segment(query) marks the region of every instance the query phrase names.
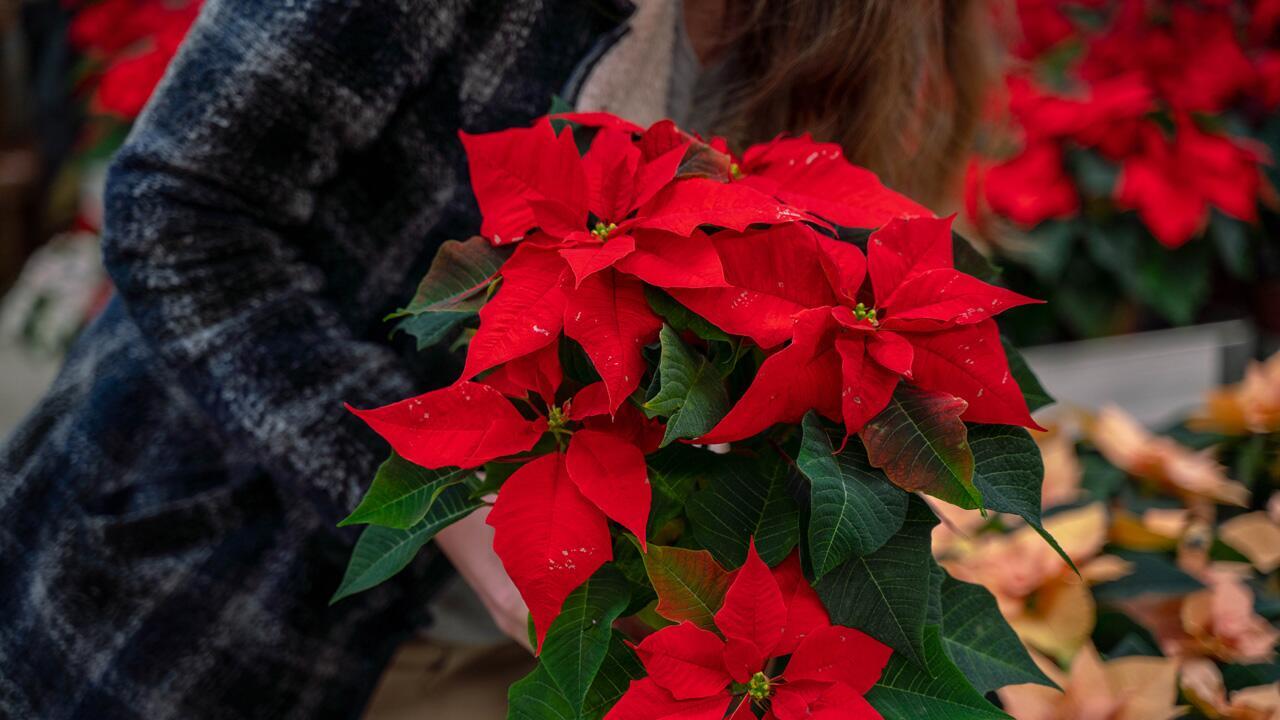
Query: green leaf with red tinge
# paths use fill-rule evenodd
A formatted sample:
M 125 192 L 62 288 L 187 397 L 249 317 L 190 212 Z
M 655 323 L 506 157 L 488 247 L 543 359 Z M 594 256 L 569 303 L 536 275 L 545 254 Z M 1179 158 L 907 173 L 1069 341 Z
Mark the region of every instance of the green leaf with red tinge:
M 705 629 L 715 629 L 714 615 L 722 605 L 732 577 L 706 550 L 689 550 L 680 548 L 650 545 L 644 557 L 645 570 L 658 596 L 657 614 L 677 623 L 688 620 Z
M 509 248 L 495 248 L 485 238 L 474 236 L 465 241 L 449 240 L 440 245 L 429 270 L 420 283 L 410 304 L 389 317 L 421 314 L 427 312 L 474 313 L 484 301 L 482 293 L 497 274 L 503 263 L 511 254 Z
M 865 426 L 860 433 L 872 465 L 881 468 L 893 483 L 910 492 L 922 492 L 964 508 L 982 508 L 982 496 L 973 483 L 974 459 L 967 440 L 967 428 L 960 418 L 967 406 L 964 400 L 952 396 L 925 391 L 903 384 L 895 393 L 888 406 Z

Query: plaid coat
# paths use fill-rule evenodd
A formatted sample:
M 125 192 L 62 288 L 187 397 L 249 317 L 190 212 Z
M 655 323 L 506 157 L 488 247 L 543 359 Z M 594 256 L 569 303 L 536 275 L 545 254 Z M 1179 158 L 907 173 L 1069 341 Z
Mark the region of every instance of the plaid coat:
M 622 0 L 211 0 L 110 171 L 103 252 L 119 296 L 75 345 L 50 395 L 0 451 L 0 715 L 25 720 L 148 718 L 351 718 L 359 715 L 394 647 L 423 621 L 425 600 L 449 568 L 427 552 L 398 581 L 328 607 L 358 531 L 333 527 L 354 504 L 387 449 L 341 409 L 343 400 L 368 407 L 453 381 L 459 368 L 450 358 L 417 356 L 408 339 L 390 338 L 382 317 L 409 297 L 442 240 L 470 235 L 479 224 L 456 131 L 482 132 L 527 123 L 573 85 L 575 71 L 607 45 L 632 7 Z

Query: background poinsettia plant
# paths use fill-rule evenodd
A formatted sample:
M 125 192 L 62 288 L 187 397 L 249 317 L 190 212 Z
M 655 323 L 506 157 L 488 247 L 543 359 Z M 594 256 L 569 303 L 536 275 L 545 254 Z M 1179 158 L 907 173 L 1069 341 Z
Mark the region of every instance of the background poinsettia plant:
M 1280 147 L 1280 14 L 1273 0 L 1021 0 L 999 5 L 1012 42 L 1004 94 L 996 101 L 983 152 L 971 162 L 966 185 L 966 214 L 1002 257 L 1011 287 L 1050 299 L 1048 306 L 1019 315 L 1020 324 L 1009 329 L 1022 341 L 1035 342 L 1110 334 L 1165 324 L 1185 325 L 1207 317 L 1241 316 L 1252 306 L 1272 325 L 1275 312 L 1264 309 L 1263 286 L 1280 271 L 1280 254 L 1274 241 L 1276 214 L 1274 154 Z
M 425 347 L 448 342 L 466 349 L 465 368 L 453 385 L 377 409 L 353 409 L 395 451 L 345 524 L 367 524 L 334 600 L 373 586 L 403 568 L 440 529 L 487 504 L 497 553 L 530 610 L 539 668 L 510 690 L 511 717 L 529 718 L 803 718 L 1005 717 L 984 695 L 1011 682 L 1052 684 L 1034 664 L 986 590 L 949 577 L 929 551 L 936 506 L 1013 513 L 1060 551 L 1040 523 L 1042 456 L 1026 428 L 1038 428 L 1029 412 L 1051 401 L 998 331 L 993 316 L 1033 300 L 992 284 L 993 268 L 942 220 L 844 159 L 838 146 L 784 137 L 733 156 L 722 140 L 702 141 L 664 121 L 643 129 L 605 113 L 549 115 L 529 127 L 462 137 L 483 222 L 480 237 L 446 243 L 397 325 Z M 629 639 L 613 626 L 632 616 L 651 634 Z

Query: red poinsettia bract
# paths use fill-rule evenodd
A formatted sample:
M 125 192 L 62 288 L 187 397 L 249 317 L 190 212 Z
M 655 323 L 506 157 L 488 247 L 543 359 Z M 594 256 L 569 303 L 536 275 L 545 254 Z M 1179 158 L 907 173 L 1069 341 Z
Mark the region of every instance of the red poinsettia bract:
M 1208 221 L 1210 205 L 1235 218 L 1249 222 L 1257 221 L 1257 199 L 1262 183 L 1257 153 L 1238 145 L 1226 136 L 1214 135 L 1201 131 L 1189 117 L 1178 117 L 1174 137 L 1170 139 L 1155 125 L 1145 128 L 1141 150 L 1124 160 L 1115 192 L 1116 204 L 1136 211 L 1158 241 L 1167 247 L 1176 248 L 1188 242 Z
M 503 286 L 481 313 L 481 327 L 471 343 L 463 376 L 468 378 L 552 343 L 561 332 L 580 343 L 604 381 L 612 412 L 638 387 L 644 367 L 639 348 L 654 339 L 661 322 L 645 302 L 643 284 L 673 291 L 680 299 L 714 303 L 740 291 L 724 281 L 716 246 L 727 233 L 753 233 L 752 227 L 832 221 L 844 225 L 876 227 L 892 217 L 926 215 L 929 211 L 883 186 L 872 173 L 848 163 L 837 146 L 800 138 L 783 138 L 748 150 L 740 167 L 730 163 L 729 156 L 680 132 L 667 120 L 643 130 L 589 113 L 561 116 L 595 125 L 590 148 L 580 157 L 571 129 L 556 134 L 547 118 L 530 127 L 482 135 L 463 135 L 475 192 L 484 218 L 482 233 L 496 244 L 524 241 L 501 271 Z M 788 306 L 771 303 L 768 314 L 776 315 Z M 719 229 L 715 238 L 700 229 L 705 226 Z
M 525 419 L 499 389 L 481 383 L 461 382 L 380 408 L 365 411 L 350 409 L 388 442 L 399 456 L 426 468 L 458 467 L 469 468 L 530 451 L 552 424 L 556 430 L 580 421 L 564 448 L 529 460 L 511 475 L 502 486 L 488 520 L 495 532 L 494 549 L 532 613 L 539 646 L 569 593 L 613 557 L 608 524 L 610 518 L 634 534 L 644 547 L 651 495 L 644 455 L 655 450 L 662 434 L 631 405 L 610 419 L 600 385 L 587 385 L 565 409 L 555 408 L 549 418 Z M 549 380 L 559 381 L 558 361 L 548 372 L 548 362 L 535 357 L 527 368 L 501 373 L 496 384 L 518 398 L 531 390 L 545 392 Z
M 78 8 L 68 31 L 70 42 L 81 52 L 104 65 L 100 76 L 93 78 L 96 83 L 92 98 L 94 109 L 130 120 L 138 115 L 158 84 L 190 27 L 199 13 L 202 1 L 165 2 L 158 0 L 107 0 Z
M 766 720 L 797 720 L 820 717 L 830 720 L 870 720 L 882 717 L 862 696 L 879 680 L 892 650 L 857 630 L 831 624 L 826 611 L 801 573 L 798 557 L 794 554 L 771 572 L 752 546 L 714 619 L 718 634 L 687 621 L 655 632 L 635 648 L 649 676 L 633 682 L 605 720 L 649 720 L 678 717 L 682 720 L 720 720 L 737 697 L 741 697 L 732 716 L 734 720 L 753 718 L 752 704 L 767 708 Z M 791 656 L 780 675 L 773 668 L 772 659 Z
M 892 221 L 869 237 L 867 258 L 855 247 L 801 235 L 754 237 L 722 251 L 727 280 L 744 288 L 759 288 L 766 283 L 797 288 L 796 301 L 809 306 L 792 317 L 791 343 L 763 361 L 751 386 L 719 424 L 699 440 L 706 442 L 725 442 L 747 438 L 778 422 L 797 422 L 812 408 L 831 419 L 842 420 L 851 435 L 884 408 L 902 378 L 919 387 L 959 397 L 969 403 L 963 417 L 967 421 L 1036 427 L 1016 381 L 1012 378 L 993 317 L 1007 309 L 1036 301 L 981 281 L 953 268 L 951 219 L 918 218 Z M 736 310 L 731 306 L 701 308 L 705 316 L 714 323 L 737 321 Z M 769 264 L 787 246 L 792 258 L 784 265 Z M 786 270 L 778 281 L 778 267 Z M 862 284 L 868 274 L 871 286 Z

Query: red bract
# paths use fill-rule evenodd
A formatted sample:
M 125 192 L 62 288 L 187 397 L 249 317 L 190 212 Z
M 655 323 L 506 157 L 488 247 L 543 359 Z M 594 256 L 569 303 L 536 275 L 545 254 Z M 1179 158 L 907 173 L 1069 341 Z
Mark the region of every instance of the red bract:
M 1199 12 L 1183 4 L 1173 5 L 1168 25 L 1161 24 L 1141 3 L 1128 2 L 1109 30 L 1092 41 L 1080 67 L 1081 76 L 1091 83 L 1129 72 L 1141 72 L 1148 83 L 1172 109 L 1179 111 L 1220 112 L 1238 95 L 1252 84 L 1254 71 L 1251 63 L 1236 39 L 1236 32 L 1229 14 L 1222 11 Z
M 160 80 L 199 11 L 201 3 L 197 1 L 173 4 L 151 0 L 107 0 L 78 10 L 69 30 L 70 40 L 80 51 L 105 65 L 93 93 L 92 102 L 95 110 L 131 120 L 139 114 Z
M 488 520 L 495 533 L 494 548 L 529 608 L 534 621 L 539 647 L 568 594 L 613 556 L 608 525 L 610 518 L 635 534 L 644 548 L 651 496 L 644 455 L 655 450 L 663 432 L 628 404 L 614 419 L 607 417 L 605 404 L 591 399 L 600 395 L 597 386 L 587 386 L 564 413 L 557 408 L 551 413 L 555 428 L 562 428 L 568 419 L 583 420 L 583 427 L 572 433 L 566 448 L 527 462 L 504 482 Z M 497 389 L 480 383 L 460 382 L 452 386 L 374 410 L 354 412 L 387 441 L 400 456 L 425 468 L 472 467 L 530 450 L 549 427 L 548 419 L 526 420 Z M 559 375 L 558 362 L 551 371 L 546 352 L 530 355 L 529 369 L 505 374 L 499 383 L 510 396 L 525 397 L 531 390 L 546 393 L 548 377 Z
M 580 286 L 574 287 L 571 268 L 556 250 L 524 243 L 501 268 L 502 287 L 480 311 L 480 327 L 469 346 L 463 378 L 471 378 L 484 371 L 554 345 L 562 332 L 580 343 L 605 383 L 612 413 L 639 385 L 645 368 L 640 348 L 655 339 L 662 323 L 648 305 L 641 281 L 610 268 L 590 275 Z
M 139 42 L 178 34 L 179 39 L 197 15 L 201 4 L 198 0 L 177 3 L 160 0 L 105 0 L 89 4 L 77 10 L 68 30 L 68 37 L 72 45 L 82 53 L 101 58 L 112 57 Z M 169 42 L 163 41 L 159 45 L 169 46 Z
M 930 211 L 908 198 L 885 187 L 873 172 L 849 163 L 844 157 L 842 149 L 834 143 L 817 143 L 807 135 L 796 138 L 782 138 L 750 148 L 743 155 L 736 182 L 759 190 L 825 220 L 847 227 L 875 228 L 896 217 L 931 217 Z
M 1121 207 L 1135 210 L 1156 238 L 1167 247 L 1176 248 L 1190 240 L 1206 223 L 1210 203 L 1231 217 L 1251 222 L 1257 219 L 1256 203 L 1261 184 L 1257 154 L 1239 146 L 1224 136 L 1212 135 L 1200 131 L 1189 118 L 1179 118 L 1174 136 L 1171 141 L 1156 127 L 1149 127 L 1143 137 L 1142 151 L 1124 161 L 1115 192 L 1115 201 Z
M 1010 113 L 1022 130 L 1028 147 L 1069 139 L 1086 147 L 1095 147 L 1108 157 L 1120 157 L 1131 151 L 1140 128 L 1146 124 L 1145 115 L 1152 109 L 1154 101 L 1151 89 L 1139 73 L 1128 73 L 1094 82 L 1080 97 L 1057 95 L 1038 87 L 1028 78 L 1015 75 L 1007 80 Z
M 490 387 L 475 383 L 462 382 L 370 411 L 347 407 L 387 441 L 400 456 L 415 464 L 432 469 L 447 467 L 475 468 L 496 458 L 530 450 L 547 428 L 546 419 L 526 420 L 502 394 Z
M 793 238 L 797 256 L 812 252 L 809 262 L 794 262 L 777 270 L 784 286 L 812 283 L 816 266 L 821 268 L 835 301 L 815 304 L 794 316 L 791 344 L 764 360 L 748 390 L 716 427 L 699 440 L 705 442 L 726 442 L 747 438 L 778 422 L 798 422 L 810 408 L 833 420 L 842 420 L 851 435 L 886 406 L 900 378 L 920 387 L 953 395 L 968 402 L 964 420 L 1037 427 L 1009 370 L 993 317 L 1010 308 L 1036 301 L 984 282 L 953 269 L 951 219 L 894 220 L 870 236 L 868 259 L 854 248 L 807 244 L 803 238 Z M 726 279 L 749 288 L 759 280 L 748 273 L 733 273 L 735 267 L 764 267 L 781 239 L 774 237 L 765 242 L 745 243 L 732 250 L 741 257 L 725 259 Z M 731 309 L 706 315 L 719 325 L 722 317 L 734 317 Z M 863 286 L 863 276 L 870 274 L 870 289 Z
M 752 703 L 768 708 L 766 719 L 799 720 L 804 717 L 849 720 L 881 718 L 863 697 L 879 678 L 891 654 L 890 648 L 854 629 L 832 625 L 815 594 L 801 574 L 795 555 L 772 572 L 756 553 L 753 543 L 714 620 L 718 634 L 687 621 L 652 634 L 635 648 L 649 676 L 633 682 L 605 720 L 648 720 L 679 717 L 683 720 L 721 720 L 735 697 L 742 696 L 733 717 L 752 718 Z M 789 655 L 791 659 L 782 675 L 770 675 L 770 660 Z
M 990 167 L 982 180 L 987 202 L 993 211 L 1025 227 L 1032 227 L 1047 219 L 1071 217 L 1080 211 L 1080 199 L 1073 181 L 1064 169 L 1061 147 L 1054 142 L 1041 142 L 1029 146 L 1019 155 L 1010 160 Z

